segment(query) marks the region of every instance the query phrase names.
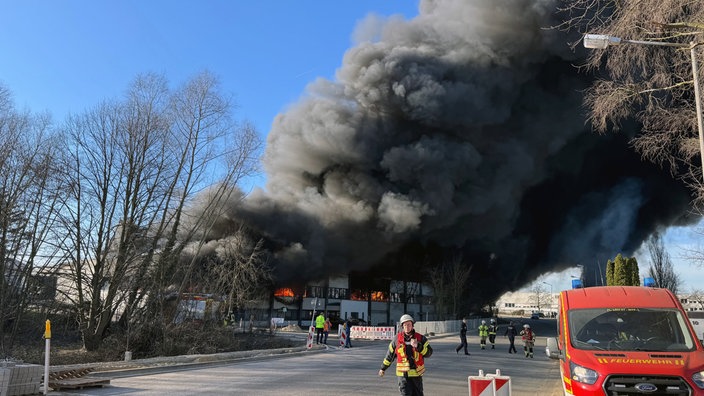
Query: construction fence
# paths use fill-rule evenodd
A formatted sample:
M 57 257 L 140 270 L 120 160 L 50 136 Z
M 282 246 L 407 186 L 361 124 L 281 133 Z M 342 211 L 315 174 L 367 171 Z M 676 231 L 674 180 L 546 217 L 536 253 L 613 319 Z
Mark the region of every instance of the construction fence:
M 399 327 L 397 323 L 397 326 L 352 326 L 350 332 L 350 338 L 355 339 L 392 340 Z M 461 320 L 451 320 L 447 321 L 417 321 L 414 326 L 416 332 L 426 335 L 434 335 L 454 333 L 459 333 L 461 326 Z M 482 319 L 469 319 L 467 322 L 468 331 L 478 327 Z M 342 330 L 342 325 L 338 331 L 338 336 Z

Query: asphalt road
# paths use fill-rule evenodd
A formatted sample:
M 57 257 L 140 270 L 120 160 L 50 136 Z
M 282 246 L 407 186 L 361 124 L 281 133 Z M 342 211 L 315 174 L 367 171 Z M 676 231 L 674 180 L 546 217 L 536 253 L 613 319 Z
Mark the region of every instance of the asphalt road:
M 244 360 L 198 367 L 162 367 L 137 373 L 131 372 L 129 377 L 121 377 L 117 371 L 109 386 L 48 393 L 54 395 L 171 395 L 300 395 L 321 394 L 398 395 L 397 382 L 392 366 L 383 379 L 376 375 L 389 342 L 353 340 L 353 348 L 340 350 L 336 348 L 317 348 L 311 351 Z M 442 336 L 429 338 L 435 354 L 425 362 L 427 369 L 424 381 L 425 395 L 468 395 L 467 377 L 477 375 L 480 369 L 489 374 L 499 369 L 502 375 L 511 376 L 511 395 L 562 395 L 557 361 L 548 359 L 544 354 L 545 336 L 554 335 L 554 320 L 544 320 L 528 321 L 536 331 L 538 338 L 533 359 L 523 357 L 521 344 L 516 343 L 520 354 L 508 354 L 508 341 L 503 336 L 497 337 L 497 348 L 481 350 L 477 336 L 468 337 L 471 356 L 457 355 L 454 348 L 458 343 L 458 336 Z

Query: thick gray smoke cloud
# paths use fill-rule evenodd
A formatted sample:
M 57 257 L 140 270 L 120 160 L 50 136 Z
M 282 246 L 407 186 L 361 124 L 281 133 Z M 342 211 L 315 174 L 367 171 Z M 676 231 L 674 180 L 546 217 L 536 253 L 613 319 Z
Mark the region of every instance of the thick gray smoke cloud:
M 597 136 L 584 125 L 581 91 L 589 82 L 573 65 L 578 57 L 567 48 L 568 37 L 546 27 L 553 23 L 554 4 L 550 1 L 500 0 L 422 0 L 418 17 L 411 20 L 370 18 L 356 33 L 361 42 L 348 51 L 334 81 L 319 79 L 309 86 L 305 97 L 276 119 L 269 134 L 264 163 L 268 179 L 267 187 L 250 195 L 241 216 L 270 240 L 276 258 L 277 274 L 282 283 L 305 280 L 357 270 L 399 272 L 398 264 L 437 263 L 459 253 L 472 268 L 471 293 L 486 298 L 520 286 L 544 272 L 611 258 L 620 252 L 630 253 L 656 228 L 683 222 L 690 194 L 664 171 L 640 160 L 627 144 L 627 135 Z

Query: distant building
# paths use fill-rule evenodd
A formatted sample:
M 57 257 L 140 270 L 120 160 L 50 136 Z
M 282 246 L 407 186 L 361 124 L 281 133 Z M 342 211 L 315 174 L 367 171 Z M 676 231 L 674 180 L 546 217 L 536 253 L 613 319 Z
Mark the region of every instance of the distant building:
M 679 293 L 678 297 L 685 310 L 689 312 L 694 311 L 704 311 L 704 294 L 700 293 Z
M 539 293 L 531 292 L 507 292 L 498 299 L 494 306 L 499 316 L 523 316 L 530 317 L 532 313 L 542 313 L 544 316 L 549 317 L 556 315 L 557 309 L 557 299 L 560 293 L 551 293 L 543 292 Z
M 557 308 L 559 293 L 540 293 L 540 297 L 534 292 L 507 292 L 498 299 L 495 304 L 496 309 L 499 315 L 512 316 L 520 315 L 529 316 L 534 312 L 540 312 L 549 317 L 557 312 Z M 704 294 L 698 293 L 680 293 L 678 297 L 685 311 L 704 311 Z M 540 299 L 540 305 L 536 302 Z

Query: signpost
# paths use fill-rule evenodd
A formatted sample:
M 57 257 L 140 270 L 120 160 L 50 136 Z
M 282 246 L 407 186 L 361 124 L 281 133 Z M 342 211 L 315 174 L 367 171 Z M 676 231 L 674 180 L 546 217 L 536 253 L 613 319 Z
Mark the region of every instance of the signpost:
M 308 334 L 307 341 L 306 345 L 307 349 L 311 349 L 313 344 L 313 338 L 315 331 L 315 318 L 316 310 L 318 302 L 318 298 L 316 297 L 314 301 L 312 303 L 314 307 L 313 308 L 312 316 Z

